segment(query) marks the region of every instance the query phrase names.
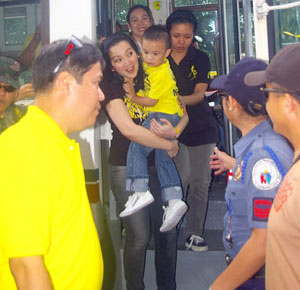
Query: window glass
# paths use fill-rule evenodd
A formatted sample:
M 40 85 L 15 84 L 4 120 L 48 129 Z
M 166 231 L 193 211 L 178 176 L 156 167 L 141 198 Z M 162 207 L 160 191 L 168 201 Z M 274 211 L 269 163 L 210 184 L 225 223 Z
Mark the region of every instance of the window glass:
M 217 11 L 193 11 L 194 15 L 196 16 L 198 25 L 195 37 L 198 43 L 199 47 L 199 49 L 207 53 L 209 56 L 211 64 L 211 70 L 216 72 L 216 68 L 214 52 L 214 42 L 216 35 L 218 31 L 217 23 Z
M 188 6 L 196 5 L 213 4 L 217 4 L 218 2 L 218 0 L 174 0 L 175 7 Z
M 279 41 L 279 49 L 283 47 L 292 43 L 300 42 L 300 8 L 299 6 L 297 7 L 288 9 L 280 10 L 275 11 L 274 15 L 275 19 L 275 23 L 278 23 L 277 24 L 278 29 L 276 30 L 280 32 L 277 36 L 278 37 L 277 41 Z M 295 2 L 293 1 L 286 1 L 285 4 L 288 3 Z M 280 5 L 279 0 L 275 5 Z
M 147 0 L 134 0 L 133 3 L 133 5 L 138 5 L 136 4 L 147 6 L 148 5 Z
M 117 20 L 119 24 L 123 25 L 127 23 L 127 18 L 126 20 L 127 13 L 129 9 L 129 1 L 120 0 L 116 0 L 115 2 L 115 6 L 116 20 Z
M 13 8 L 4 8 L 4 32 L 5 44 L 6 46 L 23 44 L 27 34 L 26 8 L 24 7 L 15 7 Z

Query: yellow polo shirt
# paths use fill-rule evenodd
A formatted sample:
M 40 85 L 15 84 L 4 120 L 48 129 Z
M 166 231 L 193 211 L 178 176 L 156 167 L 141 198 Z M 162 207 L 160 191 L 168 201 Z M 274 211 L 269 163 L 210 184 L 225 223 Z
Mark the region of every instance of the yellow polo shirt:
M 0 177 L 1 181 L 0 192 L 0 289 L 11 290 L 16 288 L 15 282 L 10 270 L 8 262 L 9 257 L 20 257 L 38 255 L 42 255 L 53 284 L 55 290 L 97 290 L 101 289 L 103 273 L 102 255 L 98 238 L 86 192 L 84 175 L 80 153 L 79 146 L 75 141 L 68 138 L 51 118 L 36 106 L 30 106 L 27 115 L 0 136 Z
M 175 78 L 169 64 L 169 62 L 166 58 L 163 63 L 157 67 L 151 67 L 144 63 L 143 64 L 144 71 L 146 76 L 144 83 L 145 87 L 144 91 L 137 92 L 139 96 L 143 96 L 158 100 L 155 106 L 149 107 L 147 108 L 149 112 L 157 112 L 169 114 L 177 114 L 181 117 L 183 114 L 183 110 L 180 106 L 177 98 L 178 92 Z

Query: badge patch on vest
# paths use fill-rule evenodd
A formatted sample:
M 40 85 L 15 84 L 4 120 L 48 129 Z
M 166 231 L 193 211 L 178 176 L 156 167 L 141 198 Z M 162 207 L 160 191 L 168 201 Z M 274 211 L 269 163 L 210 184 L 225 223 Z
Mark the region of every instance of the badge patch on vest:
M 261 190 L 270 190 L 278 186 L 281 180 L 281 175 L 275 164 L 275 162 L 271 159 L 264 158 L 256 162 L 252 170 L 252 181 L 255 187 Z
M 243 161 L 241 161 L 241 162 L 238 166 L 234 174 L 234 181 L 236 181 L 240 180 L 242 176 L 242 172 L 241 170 L 243 163 Z
M 267 221 L 272 205 L 273 199 L 271 198 L 253 198 L 253 211 L 252 220 L 255 221 Z

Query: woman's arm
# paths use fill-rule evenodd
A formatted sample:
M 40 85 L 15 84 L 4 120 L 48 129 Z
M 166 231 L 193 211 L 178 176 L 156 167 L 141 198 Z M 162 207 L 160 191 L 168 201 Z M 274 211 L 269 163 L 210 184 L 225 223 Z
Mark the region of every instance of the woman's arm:
M 163 138 L 157 136 L 150 131 L 141 126 L 134 123 L 131 118 L 126 107 L 121 99 L 114 99 L 107 104 L 106 109 L 110 117 L 114 123 L 123 135 L 127 138 L 131 140 L 141 144 L 145 146 L 166 150 L 171 158 L 175 157 L 178 151 L 178 145 L 176 141 L 170 141 Z
M 208 84 L 204 83 L 199 83 L 195 86 L 193 94 L 184 96 L 181 96 L 181 97 L 186 105 L 188 105 L 192 106 L 197 104 L 204 100 L 206 89 L 207 91 Z
M 231 169 L 232 170 L 234 169 L 236 161 L 237 160 L 224 152 L 219 150 L 218 147 L 215 147 L 214 150 L 214 155 L 213 153 L 210 157 L 211 161 L 210 162 L 210 166 L 212 170 L 216 170 L 214 172 L 215 175 L 219 175 L 226 171 Z

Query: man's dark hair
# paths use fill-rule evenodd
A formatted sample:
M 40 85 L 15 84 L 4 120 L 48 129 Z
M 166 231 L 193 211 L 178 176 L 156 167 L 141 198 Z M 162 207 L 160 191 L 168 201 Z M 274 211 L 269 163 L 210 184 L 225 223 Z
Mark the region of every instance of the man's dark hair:
M 187 23 L 191 24 L 193 28 L 193 32 L 195 33 L 197 29 L 197 20 L 193 13 L 189 10 L 185 9 L 180 9 L 176 10 L 172 13 L 170 15 L 167 19 L 166 24 L 166 28 L 169 34 L 173 24 L 178 24 Z
M 149 7 L 148 6 L 140 5 L 133 5 L 129 10 L 127 14 L 127 22 L 130 26 L 130 17 L 131 13 L 138 9 L 141 9 L 145 11 L 150 19 L 150 20 L 153 24 L 154 20 L 153 22 L 153 16 L 151 11 Z
M 152 25 L 144 32 L 142 40 L 143 39 L 144 39 L 152 41 L 164 41 L 167 49 L 171 48 L 171 41 L 168 33 L 166 29 L 161 25 Z
M 50 87 L 58 74 L 63 71 L 69 72 L 73 75 L 77 82 L 81 83 L 83 75 L 96 63 L 100 62 L 103 71 L 105 63 L 100 50 L 96 46 L 82 42 L 82 47 L 74 47 L 70 54 L 66 56 L 65 53 L 69 40 L 58 40 L 44 47 L 34 63 L 33 68 L 33 85 L 35 92 L 45 91 Z
M 122 76 L 121 76 L 115 71 L 113 71 L 111 63 L 110 55 L 109 55 L 111 48 L 123 41 L 127 42 L 139 56 L 139 51 L 137 46 L 133 39 L 127 35 L 121 32 L 117 32 L 104 40 L 100 47 L 103 54 L 104 59 L 106 63 L 106 67 L 103 73 L 103 82 L 109 82 L 122 86 L 124 81 Z M 144 75 L 142 62 L 140 57 L 138 61 L 139 63 L 139 68 L 137 76 L 135 79 L 135 90 L 137 91 L 144 88 Z

